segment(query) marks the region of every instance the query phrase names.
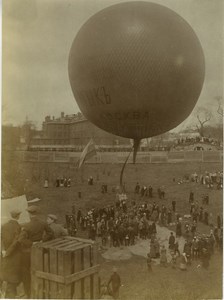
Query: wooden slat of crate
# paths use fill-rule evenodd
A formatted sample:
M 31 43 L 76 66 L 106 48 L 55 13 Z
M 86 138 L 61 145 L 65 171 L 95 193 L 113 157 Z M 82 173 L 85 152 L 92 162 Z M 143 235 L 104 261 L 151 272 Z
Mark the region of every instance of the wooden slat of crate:
M 94 275 L 90 275 L 90 299 L 93 299 L 94 297 L 94 284 L 93 286 L 94 282 Z M 94 266 L 93 265 L 92 249 L 93 248 L 92 245 L 90 246 L 89 257 L 90 267 Z
M 50 269 L 49 268 L 50 261 L 48 260 L 50 259 L 49 256 L 49 250 L 47 249 L 42 249 L 44 250 L 43 253 L 43 271 L 49 273 Z M 43 285 L 44 285 L 45 297 L 47 299 L 51 298 L 50 297 L 50 282 L 48 280 L 44 280 Z
M 70 239 L 79 241 L 85 244 L 94 244 L 94 241 L 90 239 L 85 239 L 77 237 L 66 236 L 66 239 Z
M 57 268 L 58 270 L 57 261 L 57 250 L 53 248 L 51 249 L 49 249 L 50 263 L 50 273 L 53 274 L 57 274 Z M 50 284 L 50 298 L 53 299 L 57 299 L 58 297 L 58 283 L 54 281 L 51 281 Z
M 81 252 L 81 270 L 84 270 L 84 250 L 82 247 Z M 84 280 L 82 277 L 81 282 L 81 299 L 84 299 Z
M 100 294 L 99 280 L 99 276 L 97 272 L 96 274 L 93 275 L 93 299 L 98 299 Z M 93 266 L 98 265 L 98 246 L 99 245 L 95 244 L 91 247 L 91 258 L 92 264 Z
M 37 255 L 36 255 L 38 250 L 35 246 L 32 250 L 31 255 L 31 294 L 34 299 L 38 298 L 38 281 L 35 275 L 35 271 L 36 271 L 38 267 L 37 262 Z
M 43 271 L 44 264 L 43 261 L 43 248 L 37 247 L 38 250 L 36 256 L 37 254 L 37 265 L 38 263 L 39 270 Z M 44 280 L 42 279 L 37 280 L 39 281 L 38 288 L 38 298 L 43 298 L 44 296 L 45 291 L 44 290 Z
M 57 250 L 57 274 L 59 274 L 63 273 L 63 252 L 61 252 Z M 64 287 L 64 283 L 63 281 L 60 283 L 58 283 L 58 293 L 57 298 L 59 299 L 63 299 Z
M 71 274 L 74 274 L 75 272 L 75 251 L 72 251 L 71 254 Z M 71 297 L 72 299 L 75 292 L 75 283 L 73 283 L 75 282 L 71 283 Z
M 77 242 L 77 243 L 72 245 L 66 246 L 64 250 L 67 251 L 75 251 L 78 247 L 82 246 L 83 248 L 83 243 L 81 242 Z
M 63 245 L 66 241 L 65 239 L 62 239 L 58 240 L 53 240 L 51 243 L 47 244 L 43 243 L 42 246 L 44 248 L 56 248 L 61 245 Z
M 78 239 L 71 237 L 67 237 L 62 239 L 58 239 L 50 242 L 42 243 L 36 245 L 35 255 L 36 265 L 36 276 L 35 281 L 38 282 L 38 286 L 37 290 L 41 291 L 40 294 L 33 298 L 69 299 L 73 298 L 77 299 L 92 298 L 98 298 L 98 275 L 96 274 L 99 266 L 95 266 L 96 259 L 95 252 L 96 248 L 92 241 L 88 242 L 83 239 Z M 38 259 L 36 253 L 37 251 L 39 254 Z
M 90 246 L 91 248 L 90 244 L 88 247 L 83 248 L 84 262 L 84 270 L 87 269 L 89 269 L 91 267 L 90 258 L 90 253 L 91 249 Z M 84 299 L 88 299 L 92 298 L 90 296 L 90 276 L 88 276 L 84 278 Z
M 94 277 L 95 275 L 94 274 L 90 276 L 90 299 L 94 299 L 95 298 L 94 295 L 94 291 L 95 287 L 94 286 Z M 93 267 L 93 246 L 91 246 L 90 249 L 90 266 Z
M 72 283 L 76 281 L 91 275 L 99 271 L 99 265 L 95 265 L 97 266 L 94 266 L 85 270 L 79 271 L 79 272 L 64 276 L 63 275 L 48 273 L 41 271 L 36 271 L 35 273 L 38 278 L 43 278 L 44 280 L 48 280 L 53 281 L 60 284 L 65 284 L 67 285 Z
M 65 277 L 72 274 L 72 263 L 71 265 L 72 259 L 72 252 L 65 251 L 63 257 L 63 271 L 61 275 L 63 275 Z M 71 297 L 72 285 L 69 283 L 64 285 L 64 295 L 63 299 L 70 299 Z
M 64 243 L 59 244 L 61 245 L 55 245 L 54 247 L 58 250 L 62 250 L 67 247 L 70 246 L 75 246 L 78 242 L 71 241 L 69 240 L 65 240 Z
M 98 246 L 99 245 L 95 244 L 92 246 L 93 256 L 93 265 L 99 264 L 98 263 Z
M 38 299 L 43 298 L 44 288 L 43 282 L 44 282 L 42 278 L 37 278 L 34 273 L 36 270 L 43 271 L 43 249 L 39 247 L 36 246 L 32 247 L 32 261 L 31 263 L 32 269 L 31 271 L 32 277 L 31 281 L 33 286 L 31 287 L 32 289 L 32 298 L 34 298 Z
M 39 245 L 44 246 L 42 247 L 47 247 L 51 245 L 59 242 L 62 241 L 62 238 L 56 238 L 58 239 L 54 239 L 49 241 L 39 243 Z
M 82 270 L 81 263 L 81 249 L 75 251 L 75 273 L 80 272 Z M 81 280 L 76 281 L 73 285 L 74 285 L 74 294 L 72 296 L 73 299 L 81 299 L 82 294 L 81 291 Z

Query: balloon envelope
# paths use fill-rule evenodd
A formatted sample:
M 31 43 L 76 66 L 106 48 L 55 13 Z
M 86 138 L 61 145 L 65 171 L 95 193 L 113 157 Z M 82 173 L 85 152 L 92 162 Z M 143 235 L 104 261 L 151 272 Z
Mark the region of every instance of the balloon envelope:
M 190 25 L 181 17 L 170 9 L 157 4 L 146 2 L 127 2 L 108 7 L 92 16 L 80 29 L 74 40 L 70 51 L 68 68 L 70 82 L 74 96 L 82 113 L 95 125 L 113 134 L 129 138 L 138 139 L 154 136 L 170 130 L 180 124 L 192 111 L 199 97 L 204 81 L 205 66 L 203 50 L 197 37 Z

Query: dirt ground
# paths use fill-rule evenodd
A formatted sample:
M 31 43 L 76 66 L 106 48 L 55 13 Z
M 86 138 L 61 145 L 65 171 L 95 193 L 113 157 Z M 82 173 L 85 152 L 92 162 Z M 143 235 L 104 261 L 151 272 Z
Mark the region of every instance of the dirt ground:
M 120 290 L 120 299 L 154 299 L 180 300 L 189 299 L 222 299 L 222 256 L 217 249 L 212 257 L 209 269 L 205 270 L 198 266 L 200 262 L 195 262 L 185 271 L 169 267 L 165 268 L 153 263 L 152 274 L 147 271 L 145 257 L 132 252 L 129 258 L 113 260 L 105 254 L 105 250 L 100 252 L 99 257 L 101 268 L 100 273 L 102 282 L 107 282 L 114 266 L 116 266 L 121 277 L 122 283 Z M 40 204 L 44 219 L 49 212 L 57 215 L 60 223 L 65 224 L 65 213 L 71 213 L 72 204 L 84 211 L 103 205 L 114 204 L 116 193 L 116 187 L 119 183 L 119 178 L 122 165 L 103 165 L 85 164 L 80 171 L 66 164 L 54 165 L 49 163 L 40 165 L 30 164 L 23 165 L 23 171 L 29 182 L 26 189 L 28 198 L 40 197 Z M 176 209 L 182 216 L 189 213 L 189 205 L 188 201 L 190 190 L 194 192 L 196 200 L 202 205 L 202 195 L 208 192 L 210 201 L 207 207 L 210 216 L 210 222 L 216 223 L 217 213 L 222 213 L 222 191 L 215 189 L 208 189 L 204 186 L 193 182 L 178 184 L 178 180 L 195 172 L 199 174 L 208 171 L 218 171 L 222 169 L 222 165 L 217 163 L 204 163 L 191 162 L 179 164 L 149 164 L 127 165 L 124 174 L 124 180 L 129 203 L 133 198 L 138 203 L 145 202 L 150 203 L 154 201 L 159 204 L 164 204 L 169 207 L 173 199 L 177 201 Z M 153 185 L 154 198 L 150 200 L 149 198 L 141 199 L 133 193 L 136 182 L 146 186 Z M 71 188 L 55 188 L 55 181 L 58 176 L 71 177 L 72 183 Z M 165 185 L 165 200 L 159 200 L 157 194 L 157 187 Z M 210 228 L 200 223 L 198 231 L 209 234 Z M 108 194 L 101 194 L 101 184 L 108 184 Z M 90 187 L 87 183 L 89 175 L 94 177 L 94 185 Z M 45 178 L 49 178 L 49 188 L 43 188 Z M 175 224 L 167 229 L 167 233 L 171 230 L 175 230 Z M 81 198 L 78 197 L 78 192 L 81 192 Z

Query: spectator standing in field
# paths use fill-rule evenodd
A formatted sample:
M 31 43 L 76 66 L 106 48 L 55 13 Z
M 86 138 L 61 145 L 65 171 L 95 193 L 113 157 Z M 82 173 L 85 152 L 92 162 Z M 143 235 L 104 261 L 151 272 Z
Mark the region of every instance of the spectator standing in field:
M 169 239 L 169 249 L 174 250 L 175 246 L 175 238 L 173 234 L 173 232 L 171 232 Z
M 138 182 L 137 183 L 135 187 L 135 193 L 138 194 L 139 194 L 140 190 L 140 186 Z
M 60 185 L 60 180 L 59 176 L 56 180 L 56 187 L 59 187 Z
M 219 230 L 221 227 L 221 218 L 219 214 L 217 214 L 217 226 Z
M 88 185 L 93 185 L 93 177 L 91 175 L 88 180 Z
M 167 218 L 167 223 L 168 225 L 172 223 L 172 213 L 170 209 L 168 209 Z
M 114 267 L 113 269 L 113 273 L 110 278 L 108 282 L 108 287 L 109 287 L 111 283 L 112 289 L 112 295 L 114 299 L 118 299 L 119 297 L 119 291 L 121 284 L 121 279 L 118 273 L 117 272 L 117 268 Z
M 152 260 L 149 252 L 147 255 L 147 268 L 150 273 L 152 270 L 152 265 L 151 267 L 152 263 Z
M 173 269 L 177 268 L 176 267 L 176 255 L 174 251 L 172 251 L 171 254 L 171 261 L 170 262 Z
M 209 261 L 210 257 L 208 250 L 205 248 L 203 248 L 202 251 L 201 259 L 202 263 L 202 267 L 206 269 L 208 269 L 209 265 Z
M 198 241 L 196 237 L 194 237 L 192 243 L 192 255 L 193 259 L 197 259 L 199 254 L 199 246 Z
M 40 220 L 38 216 L 39 212 L 39 208 L 34 205 L 27 208 L 30 216 L 30 222 L 23 225 L 21 232 L 18 239 L 18 243 L 20 244 L 22 253 L 22 279 L 24 286 L 24 288 L 27 298 L 30 298 L 31 286 L 31 269 L 30 271 L 31 263 L 31 250 L 33 243 L 41 241 L 41 240 L 46 241 L 52 239 L 54 236 L 53 232 L 47 224 L 47 223 Z
M 182 235 L 182 226 L 180 221 L 178 221 L 176 225 L 176 235 L 177 237 L 181 237 Z
M 50 214 L 47 217 L 47 223 L 53 232 L 54 236 L 54 238 L 58 238 L 63 237 L 68 235 L 68 233 L 66 229 L 64 228 L 63 227 L 61 224 L 57 224 L 57 219 L 56 215 Z
M 172 209 L 174 213 L 176 210 L 176 201 L 174 199 L 172 202 Z
M 67 187 L 71 187 L 71 178 L 68 178 L 67 183 Z
M 18 210 L 13 210 L 10 212 L 11 218 L 7 223 L 2 226 L 1 231 L 1 247 L 2 252 L 1 273 L 1 279 L 7 282 L 6 290 L 5 294 L 5 298 L 10 298 L 15 299 L 17 294 L 17 287 L 21 281 L 21 267 L 22 269 L 21 260 L 21 252 L 18 244 L 15 244 L 17 240 L 21 230 L 21 228 L 18 222 L 21 212 Z
M 148 187 L 148 194 L 149 198 L 152 198 L 153 196 L 153 189 L 151 185 Z
M 179 245 L 178 241 L 176 241 L 174 247 L 174 252 L 175 256 L 177 252 L 180 257 Z
M 160 260 L 160 264 L 165 267 L 167 266 L 167 256 L 165 247 L 163 244 L 161 251 Z
M 161 186 L 160 189 L 161 200 L 162 199 L 166 198 L 165 197 L 165 186 Z
M 185 271 L 187 270 L 187 260 L 186 253 L 183 253 L 180 258 L 180 270 Z
M 206 209 L 204 212 L 204 222 L 207 226 L 209 224 L 209 220 L 208 219 L 209 215 Z
M 194 194 L 191 190 L 189 197 L 189 203 L 195 202 L 194 201 Z
M 49 179 L 45 179 L 44 184 L 44 188 L 48 188 L 49 185 L 48 180 Z

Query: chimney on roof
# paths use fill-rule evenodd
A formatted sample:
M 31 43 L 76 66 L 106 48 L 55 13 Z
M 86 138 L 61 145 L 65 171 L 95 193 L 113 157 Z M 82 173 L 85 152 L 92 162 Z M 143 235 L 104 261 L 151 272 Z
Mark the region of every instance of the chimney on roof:
M 64 118 L 64 112 L 61 112 L 61 118 Z

